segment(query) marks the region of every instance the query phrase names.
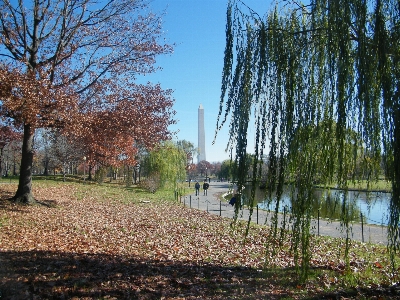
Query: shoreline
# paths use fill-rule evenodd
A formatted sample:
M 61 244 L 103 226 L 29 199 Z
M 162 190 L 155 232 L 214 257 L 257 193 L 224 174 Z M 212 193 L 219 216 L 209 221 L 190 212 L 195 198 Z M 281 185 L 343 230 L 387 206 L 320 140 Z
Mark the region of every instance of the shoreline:
M 208 195 L 203 195 L 202 189 L 199 196 L 194 195 L 194 190 L 189 194 L 183 197 L 190 198 L 190 202 L 186 201 L 186 205 L 190 203 L 190 208 L 202 210 L 212 214 L 231 219 L 234 217 L 234 209 L 224 197 L 232 192 L 229 189 L 231 183 L 211 181 Z M 351 230 L 350 235 L 352 240 L 363 242 L 378 244 L 388 244 L 387 231 L 387 226 L 382 225 L 363 223 L 363 227 L 360 222 L 349 222 Z M 312 234 L 323 236 L 329 236 L 333 238 L 346 238 L 346 233 L 342 226 L 341 222 L 333 219 L 328 219 L 320 218 L 318 223 L 318 219 L 312 219 Z M 255 206 L 250 217 L 249 209 L 245 208 L 240 211 L 238 219 L 246 221 L 250 220 L 253 223 L 266 226 L 270 226 L 271 216 L 272 212 L 258 208 L 258 214 Z M 279 220 L 278 225 L 283 224 L 284 213 L 278 213 Z M 287 219 L 284 224 L 289 224 Z M 287 213 L 284 218 L 288 218 Z

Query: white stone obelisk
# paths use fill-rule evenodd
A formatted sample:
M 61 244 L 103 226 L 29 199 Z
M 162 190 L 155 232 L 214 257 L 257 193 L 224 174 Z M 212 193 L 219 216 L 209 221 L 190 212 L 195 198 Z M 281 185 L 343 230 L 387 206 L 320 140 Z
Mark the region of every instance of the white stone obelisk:
M 198 152 L 199 150 L 198 157 L 198 163 L 201 161 L 206 160 L 205 143 L 205 138 L 204 119 L 204 110 L 202 105 L 201 103 L 198 109 Z

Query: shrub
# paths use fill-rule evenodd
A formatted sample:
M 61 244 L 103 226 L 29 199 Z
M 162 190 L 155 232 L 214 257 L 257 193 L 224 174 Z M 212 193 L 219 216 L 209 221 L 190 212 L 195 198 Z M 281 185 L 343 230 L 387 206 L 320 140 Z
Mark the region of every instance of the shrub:
M 154 193 L 160 188 L 161 184 L 160 174 L 158 173 L 153 173 L 140 182 L 140 187 L 152 193 Z

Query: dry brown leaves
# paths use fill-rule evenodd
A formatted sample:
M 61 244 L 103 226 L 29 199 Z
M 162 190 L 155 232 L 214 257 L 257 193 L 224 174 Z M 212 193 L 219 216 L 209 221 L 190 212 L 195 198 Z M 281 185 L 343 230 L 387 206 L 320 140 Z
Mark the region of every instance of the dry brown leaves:
M 1 266 L 0 299 L 35 299 L 52 298 L 72 299 L 224 299 L 228 298 L 253 299 L 277 299 L 283 297 L 300 297 L 305 292 L 293 282 L 293 286 L 282 286 L 282 282 L 287 285 L 290 281 L 273 274 L 265 277 L 262 270 L 265 260 L 265 245 L 268 241 L 267 235 L 261 227 L 254 227 L 243 245 L 243 228 L 230 229 L 230 221 L 204 212 L 165 202 L 155 203 L 124 203 L 111 199 L 102 202 L 92 196 L 89 186 L 82 200 L 74 198 L 77 188 L 73 185 L 61 184 L 57 186 L 36 188 L 34 192 L 38 200 L 51 205 L 47 206 L 26 206 L 14 205 L 7 200 L 15 190 L 15 185 L 0 185 L 2 199 L 0 203 L 0 260 Z M 280 261 L 276 263 L 282 267 L 290 267 L 293 258 L 282 253 Z M 314 287 L 316 294 L 319 289 Z

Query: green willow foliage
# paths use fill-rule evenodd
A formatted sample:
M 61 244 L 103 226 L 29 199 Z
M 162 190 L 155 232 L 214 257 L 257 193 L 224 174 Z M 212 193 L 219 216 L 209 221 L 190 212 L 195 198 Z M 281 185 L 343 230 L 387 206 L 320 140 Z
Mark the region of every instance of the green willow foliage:
M 160 144 L 148 154 L 143 163 L 143 168 L 148 176 L 155 174 L 159 175 L 160 183 L 161 187 L 176 187 L 177 182 L 184 180 L 186 175 L 186 171 L 187 157 L 185 151 L 170 141 L 167 141 Z
M 333 183 L 346 191 L 349 180 L 365 179 L 376 180 L 383 162 L 386 178 L 392 182 L 392 192 L 388 232 L 390 253 L 394 255 L 400 250 L 399 237 L 400 191 L 400 87 L 399 2 L 391 0 L 312 0 L 307 7 L 294 3 L 288 11 L 286 2 L 285 13 L 279 13 L 279 7 L 262 17 L 247 7 L 241 0 L 231 0 L 227 7 L 226 41 L 219 116 L 217 123 L 217 132 L 230 119 L 230 140 L 228 146 L 236 148 L 236 163 L 238 167 L 238 186 L 244 186 L 246 179 L 245 167 L 248 126 L 254 126 L 256 130 L 255 140 L 252 196 L 260 180 L 262 158 L 267 157 L 268 169 L 267 184 L 270 193 L 275 190 L 277 200 L 276 215 L 284 184 L 289 182 L 292 189 L 292 226 L 293 230 L 292 247 L 301 275 L 306 278 L 311 254 L 308 240 L 311 224 L 311 197 L 315 181 L 323 184 Z M 351 228 L 347 216 L 347 198 L 345 193 L 342 199 L 342 225 L 349 238 Z M 275 237 L 277 230 L 277 217 L 273 226 Z M 360 172 L 360 159 L 363 163 Z

